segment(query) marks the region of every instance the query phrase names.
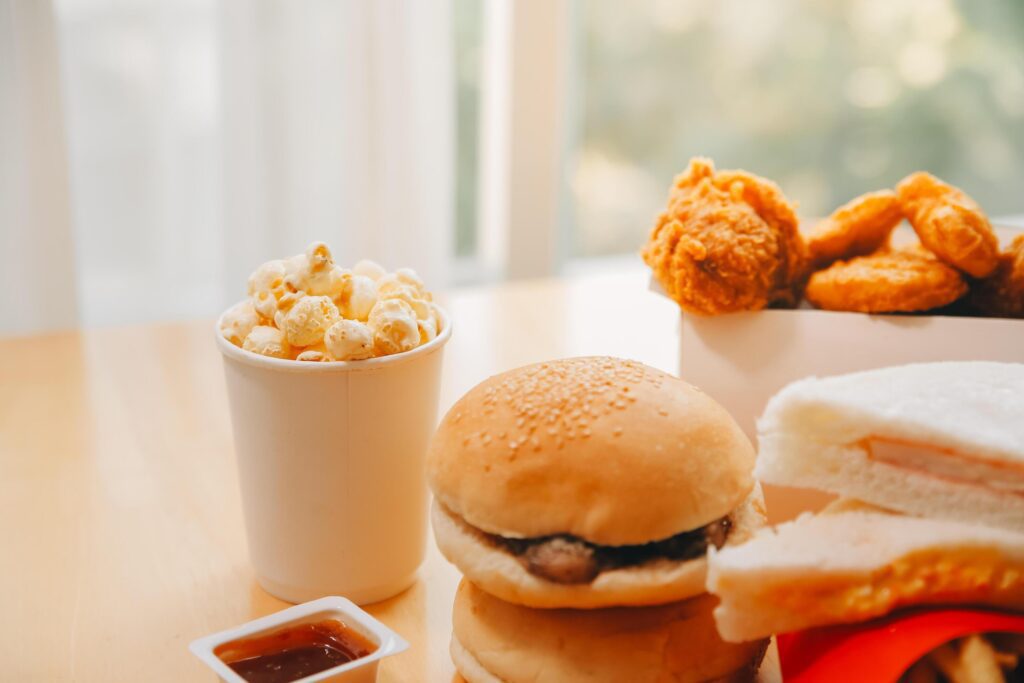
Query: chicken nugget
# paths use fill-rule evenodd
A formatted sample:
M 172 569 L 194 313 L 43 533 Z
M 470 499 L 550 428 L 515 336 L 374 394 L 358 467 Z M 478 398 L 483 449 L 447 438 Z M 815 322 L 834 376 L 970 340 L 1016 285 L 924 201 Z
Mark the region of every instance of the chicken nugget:
M 777 302 L 793 304 L 803 269 L 804 244 L 798 232 L 795 211 L 774 184 L 754 176 L 720 178 L 710 161 L 697 158 L 691 161 L 687 171 L 677 177 L 671 191 L 667 210 L 660 215 L 642 252 L 645 262 L 653 269 L 655 278 L 685 311 L 704 315 L 760 309 Z
M 892 231 L 904 219 L 897 194 L 889 189 L 861 195 L 838 208 L 828 217 L 816 225 L 807 239 L 808 256 L 817 268 L 825 267 L 836 261 L 873 253 L 886 244 Z
M 999 252 L 998 240 L 985 214 L 976 202 L 960 190 L 925 172 L 916 172 L 903 179 L 896 188 L 903 211 L 922 243 L 946 263 L 976 278 L 986 277 L 997 267 Z
M 972 284 L 970 298 L 970 302 L 977 310 L 986 315 L 998 317 L 1024 318 L 1024 233 L 1017 236 L 1000 256 L 998 266 L 989 277 Z
M 802 285 L 808 264 L 806 245 L 800 232 L 795 205 L 786 198 L 778 185 L 769 180 L 742 170 L 723 170 L 716 174 L 713 181 L 716 187 L 729 190 L 735 198 L 740 199 L 752 207 L 755 211 L 779 235 L 779 243 L 785 265 L 786 277 L 791 290 L 786 295 L 793 295 L 789 303 L 794 303 L 799 297 L 792 287 Z
M 808 282 L 806 293 L 808 300 L 817 307 L 828 310 L 874 313 L 925 311 L 947 305 L 961 297 L 967 290 L 967 285 L 960 273 L 939 260 L 936 256 L 918 245 L 906 247 L 837 262 L 828 268 L 813 274 Z

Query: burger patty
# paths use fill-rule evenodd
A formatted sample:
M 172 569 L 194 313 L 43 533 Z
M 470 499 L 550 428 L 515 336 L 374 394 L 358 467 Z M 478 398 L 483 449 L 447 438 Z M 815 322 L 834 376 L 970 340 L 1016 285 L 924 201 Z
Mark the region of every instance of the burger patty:
M 595 545 L 572 535 L 557 535 L 526 539 L 517 539 L 493 536 L 497 543 L 508 549 L 530 573 L 553 582 L 567 584 L 588 583 L 604 570 L 638 565 L 655 559 L 688 560 L 704 555 L 709 545 L 719 548 L 724 544 L 732 526 L 732 520 L 726 516 L 703 527 L 676 535 L 664 540 L 640 545 L 614 546 Z

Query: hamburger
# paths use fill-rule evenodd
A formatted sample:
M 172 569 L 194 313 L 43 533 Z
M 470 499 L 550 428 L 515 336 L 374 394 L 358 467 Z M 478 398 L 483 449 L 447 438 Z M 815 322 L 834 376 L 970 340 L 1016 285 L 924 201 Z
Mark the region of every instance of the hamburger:
M 605 357 L 584 357 L 535 364 L 494 376 L 471 389 L 443 418 L 427 454 L 427 477 L 434 494 L 432 521 L 439 550 L 477 587 L 504 601 L 532 608 L 595 608 L 665 604 L 704 594 L 707 550 L 742 543 L 764 524 L 763 501 L 753 478 L 754 450 L 730 414 L 704 393 L 671 375 L 635 362 Z
M 501 601 L 463 579 L 456 594 L 453 615 L 452 660 L 468 683 L 608 683 L 653 681 L 677 683 L 751 680 L 767 644 L 767 639 L 738 645 L 724 642 L 716 632 L 712 614 L 715 599 L 707 594 L 685 601 L 656 606 L 586 610 L 553 609 L 545 610 L 532 609 Z

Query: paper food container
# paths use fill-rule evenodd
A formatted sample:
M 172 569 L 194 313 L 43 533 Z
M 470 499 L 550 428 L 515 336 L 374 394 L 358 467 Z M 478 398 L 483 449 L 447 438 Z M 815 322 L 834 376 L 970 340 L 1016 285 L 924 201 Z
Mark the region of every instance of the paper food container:
M 756 421 L 770 397 L 791 381 L 810 376 L 826 376 L 917 362 L 972 360 L 1024 362 L 1024 320 L 933 315 L 871 315 L 859 313 L 823 311 L 808 307 L 795 309 L 772 309 L 705 317 L 680 312 L 678 376 L 697 386 L 723 405 L 756 444 Z M 831 498 L 827 494 L 766 485 L 765 490 L 769 519 L 773 524 L 793 517 L 803 511 L 818 509 Z M 664 291 L 652 281 L 651 289 L 665 296 Z
M 934 608 L 901 613 L 862 624 L 831 626 L 778 636 L 777 641 L 783 679 L 788 683 L 859 683 L 866 681 L 893 683 L 916 661 L 935 648 L 956 638 L 978 633 L 1011 633 L 1024 634 L 1024 615 L 988 610 L 964 608 Z

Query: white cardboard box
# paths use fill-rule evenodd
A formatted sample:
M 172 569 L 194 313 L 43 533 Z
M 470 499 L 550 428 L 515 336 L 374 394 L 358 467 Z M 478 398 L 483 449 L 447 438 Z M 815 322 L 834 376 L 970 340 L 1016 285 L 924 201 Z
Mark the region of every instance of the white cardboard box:
M 681 314 L 678 376 L 699 387 L 726 407 L 755 444 L 757 420 L 769 398 L 789 382 L 811 375 L 825 376 L 916 362 L 952 360 L 979 360 L 1024 362 L 1024 320 L 916 315 L 872 315 L 801 308 L 789 310 L 776 309 L 708 317 Z M 801 511 L 819 509 L 830 497 L 822 493 L 768 486 L 764 487 L 771 522 L 792 518 Z
M 770 397 L 789 382 L 811 375 L 825 376 L 909 363 L 951 360 L 977 360 L 1024 362 L 1024 320 L 967 317 L 876 315 L 804 309 L 740 313 L 711 317 L 681 315 L 679 374 L 685 380 L 700 387 L 726 407 L 753 440 L 755 433 L 755 422 Z

